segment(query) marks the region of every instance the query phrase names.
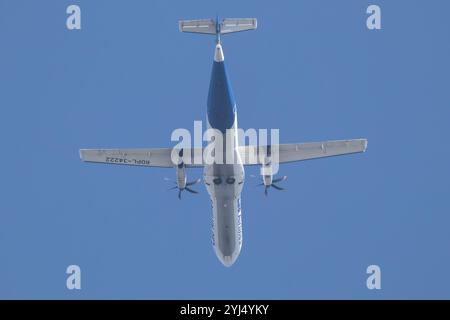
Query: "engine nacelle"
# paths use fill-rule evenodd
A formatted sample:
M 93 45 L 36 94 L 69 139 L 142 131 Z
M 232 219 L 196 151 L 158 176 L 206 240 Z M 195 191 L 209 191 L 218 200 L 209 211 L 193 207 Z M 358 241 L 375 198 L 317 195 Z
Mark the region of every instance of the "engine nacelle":
M 261 166 L 260 173 L 262 177 L 264 185 L 266 186 L 270 186 L 272 184 L 273 180 L 273 173 L 271 161 L 270 157 L 267 157 L 265 160 L 263 165 Z
M 261 169 L 261 174 L 263 181 L 264 182 L 260 185 L 264 185 L 265 189 L 264 192 L 267 197 L 268 193 L 268 188 L 273 188 L 277 190 L 286 190 L 278 185 L 276 183 L 281 182 L 287 179 L 287 176 L 278 177 L 274 179 L 273 178 L 273 169 L 270 160 L 266 162 L 265 161 Z
M 187 181 L 185 166 L 183 159 L 184 150 L 180 149 L 178 152 L 176 171 L 176 179 L 177 187 L 181 190 L 182 190 L 186 187 Z
M 185 166 L 183 162 L 181 162 L 181 163 L 177 165 L 176 172 L 177 185 L 179 189 L 184 189 L 186 186 L 187 178 L 186 173 Z
M 272 175 L 265 175 L 261 176 L 263 177 L 263 182 L 265 186 L 269 186 L 272 185 L 273 177 Z
M 183 191 L 186 191 L 190 193 L 197 194 L 199 193 L 195 190 L 190 187 L 202 181 L 199 179 L 193 181 L 187 182 L 186 168 L 185 164 L 183 160 L 183 149 L 181 149 L 178 154 L 178 159 L 176 159 L 177 163 L 176 167 L 176 187 L 170 188 L 173 189 L 178 189 L 178 198 L 181 199 L 181 195 Z

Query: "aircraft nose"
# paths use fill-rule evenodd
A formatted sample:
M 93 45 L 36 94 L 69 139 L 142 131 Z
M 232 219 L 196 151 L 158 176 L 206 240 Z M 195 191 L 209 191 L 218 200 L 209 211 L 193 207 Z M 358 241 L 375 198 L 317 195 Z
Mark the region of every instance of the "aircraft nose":
M 237 256 L 221 256 L 220 260 L 225 267 L 230 267 L 235 263 Z
M 214 247 L 216 255 L 219 261 L 226 267 L 231 267 L 236 261 L 240 254 L 241 249 L 241 245 L 239 245 L 232 249 L 221 250 L 217 247 L 216 246 Z

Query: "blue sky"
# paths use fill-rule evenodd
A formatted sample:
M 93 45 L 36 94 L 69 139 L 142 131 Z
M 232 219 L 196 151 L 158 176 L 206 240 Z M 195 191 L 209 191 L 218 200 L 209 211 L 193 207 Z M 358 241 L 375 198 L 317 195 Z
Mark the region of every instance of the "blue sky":
M 450 2 L 442 0 L 424 1 L 241 1 L 24 1 L 0 0 L 0 129 L 2 148 L 0 219 L 0 298 L 64 298 L 212 299 L 407 298 L 450 298 L 450 212 L 448 203 L 450 178 L 448 141 L 450 50 L 448 16 Z M 202 192 L 198 196 L 187 194 L 181 202 L 167 187 L 164 177 L 174 177 L 174 170 L 87 164 L 79 161 L 78 148 L 170 147 L 173 128 L 193 128 L 193 120 L 205 120 L 207 93 L 214 49 L 213 38 L 179 33 L 177 20 L 212 17 L 218 13 L 224 17 L 258 17 L 259 30 L 224 37 L 223 48 L 238 105 L 239 124 L 243 128 L 279 128 L 281 142 L 302 142 L 365 137 L 370 141 L 366 154 L 284 165 L 279 174 L 288 175 L 285 192 L 271 192 L 267 199 L 255 179 L 248 178 L 242 195 L 244 243 L 241 255 L 233 268 L 225 269 L 216 258 L 210 240 L 211 211 L 208 196 L 203 184 L 195 187 Z M 82 31 L 66 30 L 66 7 L 72 3 L 82 7 Z M 82 269 L 82 290 L 66 290 L 66 266 L 77 263 Z M 368 4 L 379 4 L 382 11 L 382 31 L 369 31 L 366 26 Z M 382 290 L 366 289 L 366 268 L 373 263 L 382 267 Z M 190 178 L 201 178 L 201 169 L 189 170 Z M 257 168 L 248 168 L 247 175 L 257 173 Z

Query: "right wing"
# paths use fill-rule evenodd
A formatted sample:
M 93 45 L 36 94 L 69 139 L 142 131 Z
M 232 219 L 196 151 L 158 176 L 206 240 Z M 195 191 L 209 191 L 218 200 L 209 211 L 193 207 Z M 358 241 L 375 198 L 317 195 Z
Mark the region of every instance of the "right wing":
M 80 157 L 82 161 L 90 162 L 110 164 L 127 165 L 153 167 L 162 167 L 171 168 L 177 166 L 177 158 L 176 154 L 177 150 L 172 148 L 154 148 L 150 149 L 80 149 Z M 184 154 L 183 159 L 187 167 L 199 167 L 203 166 L 203 163 L 194 164 L 194 153 L 203 150 L 195 148 L 196 149 L 184 149 Z M 174 162 L 172 159 L 172 153 L 175 152 Z M 190 162 L 189 159 L 189 153 L 190 155 Z
M 278 163 L 285 163 L 334 156 L 363 152 L 367 149 L 367 139 L 354 139 L 352 140 L 343 140 L 305 143 L 287 144 L 283 144 L 272 146 L 272 154 L 278 148 Z M 253 165 L 262 164 L 265 158 L 267 146 L 260 147 L 252 146 L 242 146 L 239 151 L 243 162 L 246 165 Z

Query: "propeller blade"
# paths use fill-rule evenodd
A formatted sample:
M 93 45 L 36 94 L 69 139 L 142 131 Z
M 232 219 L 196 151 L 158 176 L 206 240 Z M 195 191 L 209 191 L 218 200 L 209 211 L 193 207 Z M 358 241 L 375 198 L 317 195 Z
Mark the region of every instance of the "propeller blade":
M 186 183 L 186 186 L 190 186 L 198 183 L 202 180 L 200 179 L 200 178 L 193 181 Z
M 185 187 L 186 190 L 191 193 L 198 194 L 198 191 L 196 191 L 187 187 Z
M 271 186 L 272 187 L 278 190 L 285 190 L 284 188 L 280 187 L 277 185 L 275 183 L 283 181 L 287 179 L 287 176 L 283 176 L 272 180 L 272 184 L 270 185 L 265 185 L 264 181 L 256 186 L 265 186 L 265 188 L 264 192 L 267 197 L 268 194 L 268 190 Z
M 285 190 L 285 189 L 278 186 L 274 184 L 271 185 L 271 186 L 278 190 Z
M 175 186 L 168 189 L 169 190 L 173 190 L 178 189 L 178 199 L 181 199 L 181 197 L 183 190 L 186 190 L 191 193 L 198 194 L 199 192 L 188 187 L 187 188 L 188 184 L 189 186 L 197 183 L 201 181 L 201 179 L 197 179 L 197 180 L 191 182 L 186 184 L 187 185 L 182 189 L 180 189 L 177 184 Z
M 284 176 L 279 178 L 273 179 L 273 181 L 271 182 L 275 183 L 286 180 L 287 178 L 287 176 Z

